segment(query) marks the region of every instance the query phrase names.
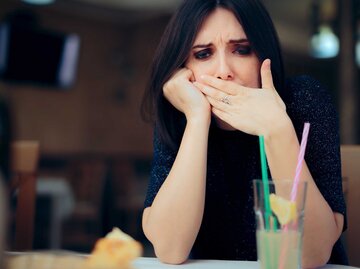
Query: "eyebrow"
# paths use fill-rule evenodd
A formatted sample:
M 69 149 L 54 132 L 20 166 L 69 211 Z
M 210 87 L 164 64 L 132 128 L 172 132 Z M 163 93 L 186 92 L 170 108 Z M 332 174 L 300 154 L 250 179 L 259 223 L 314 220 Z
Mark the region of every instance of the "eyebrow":
M 229 43 L 232 44 L 245 43 L 249 43 L 248 39 L 244 38 L 239 38 L 241 39 L 233 39 L 229 40 L 228 44 Z M 192 47 L 192 49 L 201 48 L 206 48 L 211 46 L 212 44 L 213 43 L 209 43 L 207 44 L 199 44 Z

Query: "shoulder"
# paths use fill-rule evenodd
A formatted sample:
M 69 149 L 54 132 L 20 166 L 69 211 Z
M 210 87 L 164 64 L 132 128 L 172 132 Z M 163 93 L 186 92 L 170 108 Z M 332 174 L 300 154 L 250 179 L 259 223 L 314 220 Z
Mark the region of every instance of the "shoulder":
M 287 96 L 290 102 L 296 101 L 305 103 L 305 101 L 309 102 L 314 101 L 321 101 L 314 99 L 314 97 L 319 98 L 325 98 L 324 102 L 325 101 L 331 102 L 331 97 L 326 87 L 319 82 L 319 81 L 312 77 L 307 75 L 302 75 L 287 79 L 286 86 Z
M 284 101 L 286 104 L 289 115 L 296 118 L 300 117 L 304 121 L 315 121 L 323 116 L 327 118 L 331 118 L 333 119 L 337 117 L 337 112 L 333 102 L 332 97 L 326 87 L 325 87 L 317 80 L 307 75 L 303 75 L 290 78 L 286 81 L 286 96 Z
M 311 125 L 311 131 L 309 135 L 309 140 L 308 151 L 319 152 L 319 148 L 323 146 L 329 148 L 331 144 L 337 147 L 339 143 L 339 124 L 338 113 L 331 96 L 326 87 L 325 87 L 317 80 L 309 76 L 300 76 L 289 79 L 287 82 L 287 98 L 285 102 L 287 111 L 287 113 L 291 119 L 299 139 L 300 141 L 304 123 L 308 121 Z M 315 143 L 311 143 L 312 140 Z

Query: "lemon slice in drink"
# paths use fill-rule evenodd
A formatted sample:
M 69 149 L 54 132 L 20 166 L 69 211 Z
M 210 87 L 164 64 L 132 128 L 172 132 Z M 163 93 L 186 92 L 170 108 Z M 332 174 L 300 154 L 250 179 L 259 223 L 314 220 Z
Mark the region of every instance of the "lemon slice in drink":
M 297 215 L 296 206 L 295 202 L 291 201 L 288 200 L 274 194 L 270 194 L 270 205 L 271 209 L 277 217 L 281 225 L 285 225 L 292 221 L 296 219 Z

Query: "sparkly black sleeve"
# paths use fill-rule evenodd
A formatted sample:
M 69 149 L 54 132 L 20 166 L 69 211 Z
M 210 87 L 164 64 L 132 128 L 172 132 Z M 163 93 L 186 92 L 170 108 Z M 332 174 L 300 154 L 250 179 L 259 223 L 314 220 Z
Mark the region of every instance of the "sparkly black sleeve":
M 161 141 L 155 128 L 154 135 L 153 145 L 154 149 L 154 153 L 149 182 L 147 193 L 144 205 L 145 208 L 151 206 L 155 197 L 163 183 L 167 177 L 170 171 L 176 157 L 176 153 L 163 143 Z
M 289 100 L 287 100 L 287 111 L 294 125 L 300 142 L 305 121 L 310 123 L 310 129 L 305 157 L 306 162 L 313 178 L 317 186 L 325 199 L 334 212 L 338 212 L 346 216 L 346 210 L 342 187 L 340 152 L 339 129 L 337 112 L 332 102 L 331 97 L 325 88 L 320 85 L 319 82 L 307 76 L 301 76 L 289 81 L 286 88 L 289 92 Z

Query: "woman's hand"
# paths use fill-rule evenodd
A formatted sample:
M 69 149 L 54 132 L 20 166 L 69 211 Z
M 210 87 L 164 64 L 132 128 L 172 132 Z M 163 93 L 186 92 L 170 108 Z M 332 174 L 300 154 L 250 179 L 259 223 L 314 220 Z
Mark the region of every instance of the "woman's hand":
M 286 113 L 286 108 L 284 103 L 278 94 L 273 84 L 270 64 L 270 60 L 265 60 L 261 67 L 261 80 L 262 88 L 251 88 L 242 86 L 231 81 L 223 80 L 206 75 L 202 76 L 202 83 L 197 82 L 193 83 L 204 93 L 212 107 L 212 113 L 221 120 L 227 123 L 233 127 L 246 133 L 254 135 L 262 135 L 267 136 L 276 130 L 274 129 L 283 125 L 280 124 L 288 123 L 289 119 Z
M 165 84 L 163 88 L 164 95 L 169 102 L 177 109 L 185 114 L 187 120 L 198 117 L 206 117 L 207 120 L 210 120 L 211 112 L 209 103 L 202 92 L 198 88 L 194 86 L 193 81 L 195 80 L 193 74 L 191 70 L 186 68 L 182 68 L 175 73 Z

